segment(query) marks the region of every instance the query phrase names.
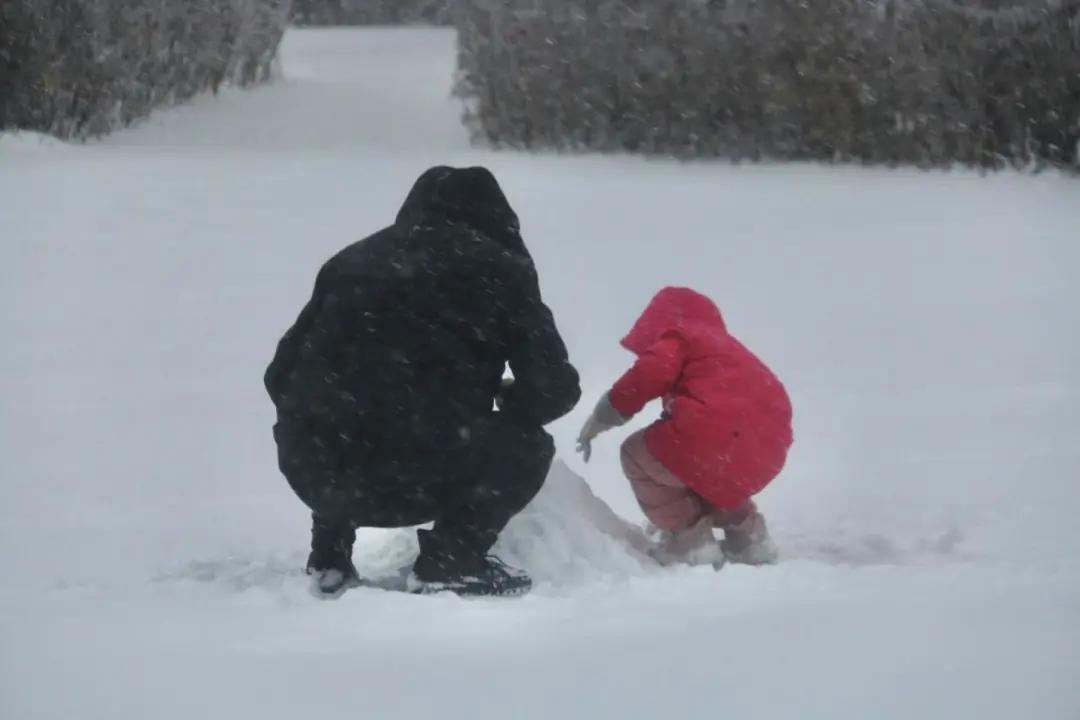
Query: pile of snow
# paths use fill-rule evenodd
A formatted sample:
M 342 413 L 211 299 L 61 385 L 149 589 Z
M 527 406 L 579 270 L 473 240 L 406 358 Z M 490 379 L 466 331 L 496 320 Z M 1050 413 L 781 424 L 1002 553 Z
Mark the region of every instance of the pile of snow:
M 646 553 L 650 543 L 641 528 L 623 519 L 592 491 L 584 479 L 560 461 L 554 464 L 545 486 L 527 509 L 514 518 L 500 537 L 494 552 L 508 562 L 528 570 L 537 583 L 558 586 L 571 586 L 599 580 L 610 580 L 640 575 L 657 565 Z
M 622 579 L 643 574 L 657 566 L 647 555 L 649 541 L 641 528 L 621 518 L 601 499 L 594 494 L 583 478 L 561 462 L 556 461 L 541 492 L 524 511 L 514 518 L 502 534 L 493 552 L 507 563 L 528 570 L 541 592 L 585 584 Z M 392 586 L 411 565 L 418 552 L 415 532 L 409 529 L 390 531 L 362 530 L 359 534 L 354 560 L 361 575 L 379 585 Z
M 647 553 L 653 543 L 642 527 L 621 517 L 591 490 L 584 478 L 557 459 L 542 489 L 525 510 L 511 520 L 492 552 L 511 565 L 527 570 L 534 580 L 537 594 L 558 595 L 591 585 L 617 583 L 635 577 L 647 577 L 661 569 Z M 293 549 L 272 555 L 248 551 L 222 552 L 217 556 L 169 564 L 151 577 L 156 584 L 172 583 L 205 585 L 226 592 L 270 592 L 282 598 L 300 599 L 312 589 L 302 571 L 307 556 L 302 535 L 296 535 Z M 353 558 L 363 582 L 365 588 L 400 591 L 419 551 L 415 528 L 385 529 L 359 528 Z

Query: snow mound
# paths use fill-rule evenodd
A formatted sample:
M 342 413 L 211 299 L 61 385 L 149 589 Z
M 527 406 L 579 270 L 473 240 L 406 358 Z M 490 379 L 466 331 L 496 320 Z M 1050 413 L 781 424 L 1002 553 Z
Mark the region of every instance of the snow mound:
M 557 585 L 576 584 L 600 577 L 611 578 L 642 574 L 657 565 L 646 553 L 650 542 L 641 528 L 621 518 L 601 499 L 594 494 L 584 479 L 558 460 L 553 466 L 545 486 L 531 504 L 520 514 L 514 518 L 500 537 L 494 552 L 508 562 L 527 569 L 536 582 Z
M 602 579 L 608 580 L 644 574 L 657 565 L 645 554 L 650 542 L 641 528 L 621 518 L 601 499 L 594 494 L 584 479 L 560 461 L 556 461 L 542 490 L 528 507 L 514 518 L 502 534 L 493 552 L 510 564 L 527 570 L 538 586 L 564 587 Z M 360 531 L 354 557 L 360 575 L 379 585 L 408 571 L 418 552 L 416 536 L 412 529 L 387 531 Z

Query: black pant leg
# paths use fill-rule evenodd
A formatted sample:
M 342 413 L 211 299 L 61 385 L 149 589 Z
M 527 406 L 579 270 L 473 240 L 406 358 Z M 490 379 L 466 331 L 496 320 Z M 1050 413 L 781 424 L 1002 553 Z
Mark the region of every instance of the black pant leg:
M 402 527 L 437 521 L 431 540 L 470 554 L 486 554 L 506 524 L 531 501 L 545 481 L 554 455 L 554 440 L 540 427 L 522 427 L 495 413 L 472 422 L 464 442 L 451 449 L 415 448 L 410 451 L 385 454 L 374 451 L 359 455 L 335 443 L 332 436 L 302 425 L 279 422 L 275 429 L 281 470 L 296 494 L 313 512 L 313 537 L 339 537 L 356 527 Z
M 400 449 L 358 448 L 355 443 L 340 442 L 335 431 L 301 420 L 284 418 L 275 425 L 274 434 L 278 446 L 279 468 L 298 497 L 310 508 L 322 527 L 400 527 L 434 521 L 443 502 L 440 490 L 448 477 L 441 471 L 445 452 L 419 448 L 407 452 Z
M 312 553 L 309 559 L 309 566 L 320 569 L 339 567 L 350 561 L 356 535 L 354 526 L 345 517 L 325 517 L 313 511 L 312 516 L 311 547 Z

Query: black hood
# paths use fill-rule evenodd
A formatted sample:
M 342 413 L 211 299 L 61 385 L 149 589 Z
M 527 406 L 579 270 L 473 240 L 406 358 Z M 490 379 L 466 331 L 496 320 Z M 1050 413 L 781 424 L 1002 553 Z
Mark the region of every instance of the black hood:
M 517 253 L 528 254 L 520 234 L 518 219 L 492 173 L 484 167 L 458 168 L 439 166 L 428 170 L 420 176 L 409 193 L 396 218 L 396 225 L 405 227 L 435 222 L 448 222 L 466 226 L 497 242 L 505 248 Z

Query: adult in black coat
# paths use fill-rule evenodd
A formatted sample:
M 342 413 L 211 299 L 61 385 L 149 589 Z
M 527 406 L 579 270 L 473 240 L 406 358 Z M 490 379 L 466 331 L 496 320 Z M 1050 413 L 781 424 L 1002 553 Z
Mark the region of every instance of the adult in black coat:
M 308 566 L 324 592 L 335 592 L 358 578 L 350 557 L 357 527 L 402 527 L 434 521 L 433 530 L 419 532 L 421 551 L 408 582 L 415 591 L 449 590 L 464 594 L 515 594 L 529 589 L 530 579 L 486 554 L 509 519 L 525 507 L 542 486 L 554 454 L 554 443 L 542 427 L 570 411 L 580 397 L 579 381 L 549 310 L 542 301 L 535 268 L 519 232 L 518 220 L 493 175 L 487 169 L 435 167 L 416 181 L 393 225 L 344 249 L 321 268 L 312 297 L 281 341 L 265 376 L 266 387 L 279 412 L 274 430 L 282 473 L 313 515 L 312 548 Z M 502 381 L 508 364 L 515 380 Z

